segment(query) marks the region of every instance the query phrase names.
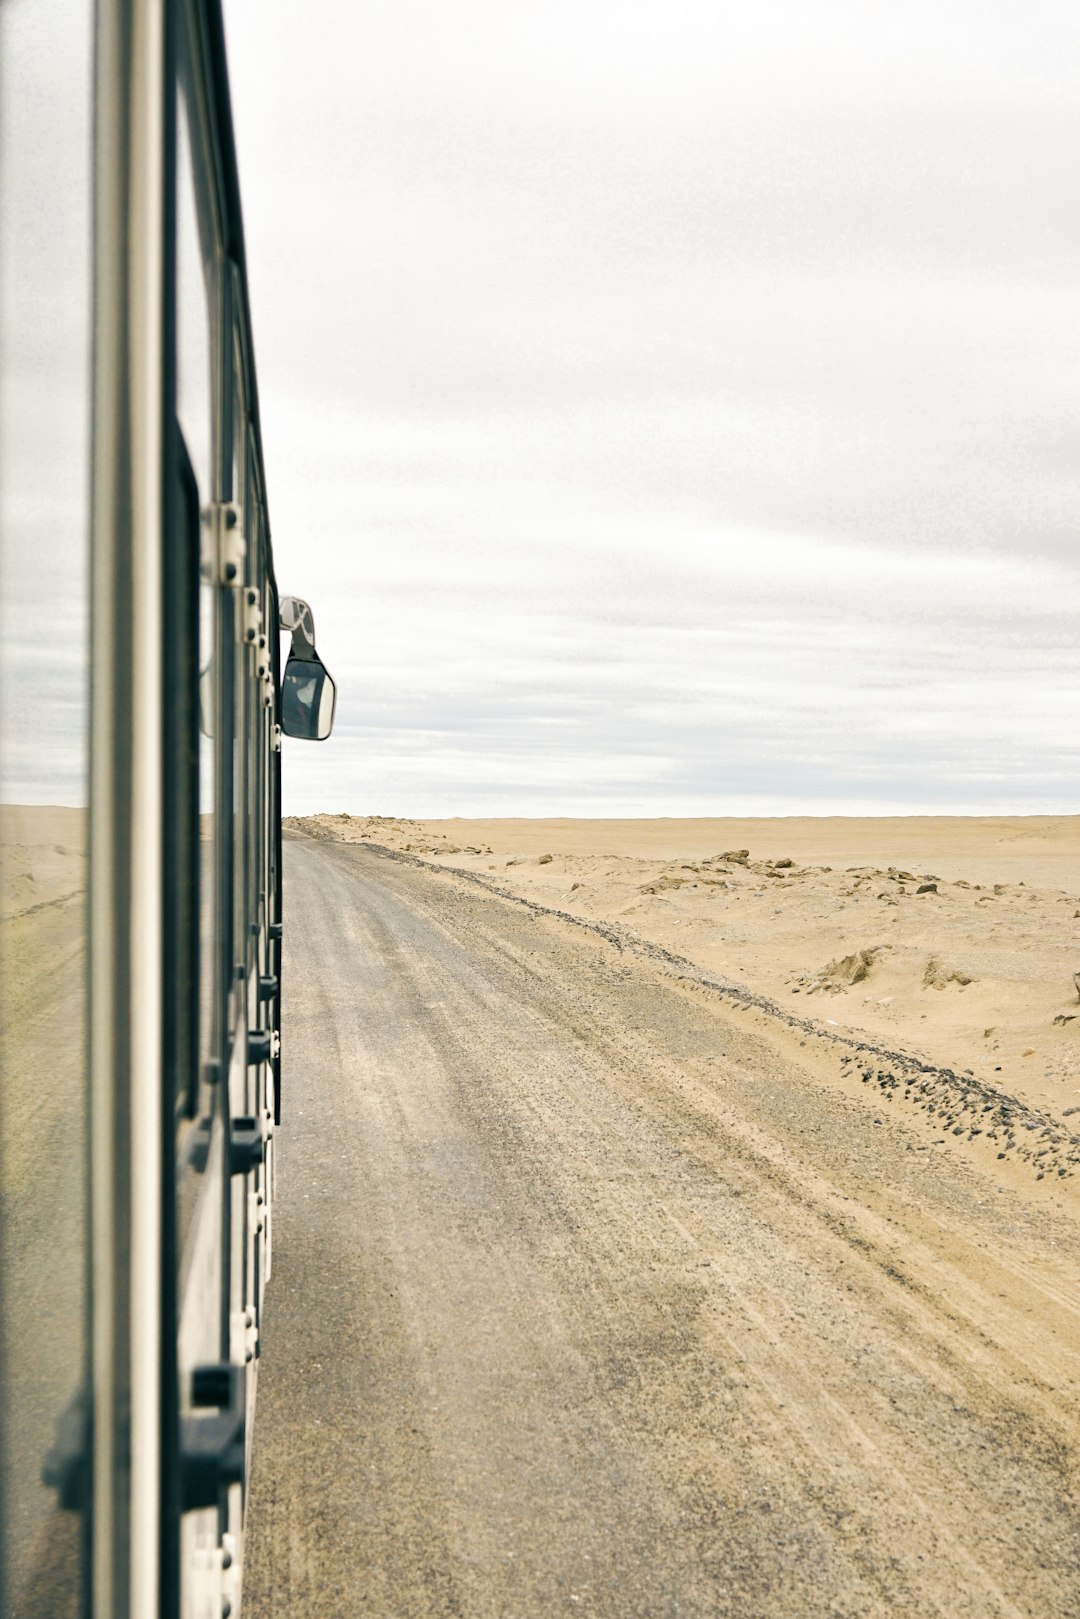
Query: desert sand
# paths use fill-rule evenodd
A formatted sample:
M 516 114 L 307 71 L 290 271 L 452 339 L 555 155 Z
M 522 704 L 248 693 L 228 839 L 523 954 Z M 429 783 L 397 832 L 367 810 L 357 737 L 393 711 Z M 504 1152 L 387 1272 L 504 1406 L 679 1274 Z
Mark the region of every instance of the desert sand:
M 605 922 L 675 954 L 720 980 L 740 984 L 788 1013 L 965 1075 L 1050 1117 L 1070 1136 L 1080 1127 L 1080 996 L 1073 976 L 1080 968 L 1080 817 L 975 817 L 598 820 L 418 820 L 326 814 L 286 823 L 311 835 L 366 842 L 470 873 L 509 892 L 590 922 Z
M 0 805 L 0 875 L 3 881 L 0 914 L 6 922 L 31 913 L 39 906 L 60 904 L 84 890 L 86 878 L 86 811 L 66 807 Z
M 592 1437 L 599 1412 L 679 1519 L 663 1544 L 690 1549 L 687 1580 L 704 1581 L 714 1564 L 746 1586 L 721 1610 L 707 1593 L 688 1611 L 1056 1616 L 1067 1611 L 1075 1565 L 1076 1217 L 1080 1209 L 1080 820 L 428 821 L 335 814 L 287 821 L 286 983 L 295 1108 L 282 1139 L 292 1158 L 276 1253 L 273 1331 L 268 1333 L 253 1499 L 262 1513 L 252 1609 L 354 1613 L 358 1498 L 366 1503 L 371 1568 L 410 1579 L 463 1501 L 458 1576 L 474 1581 L 477 1614 L 505 1579 L 508 1500 L 523 1544 L 535 1533 L 535 1612 L 549 1612 L 549 1573 L 566 1548 L 567 1409 Z M 81 1247 L 55 1235 L 79 1229 L 86 827 L 78 811 L 3 810 L 4 1230 L 0 1246 L 10 1320 L 49 1321 L 45 1334 L 7 1334 L 11 1407 L 29 1415 L 4 1461 L 10 1480 L 34 1480 L 80 1363 Z M 599 1477 L 573 1475 L 587 1552 L 617 1558 L 607 1589 L 653 1565 L 632 1538 L 647 1505 L 618 1497 L 605 1438 Z M 50 1491 L 33 1483 L 19 1495 L 15 1528 L 30 1580 L 56 1508 Z M 537 1434 L 547 1443 L 554 1503 L 537 1498 Z M 805 1551 L 820 1507 L 828 1564 Z M 335 1375 L 312 1377 L 312 1331 Z M 389 1610 L 427 1612 L 428 1586 Z M 877 1593 L 846 1598 L 869 1569 Z M 810 1569 L 807 1601 L 785 1585 Z
M 288 1056 L 272 1293 L 260 1379 L 245 1612 L 253 1619 L 356 1619 L 356 1614 L 536 1619 L 568 1609 L 598 1619 L 677 1613 L 687 1619 L 1055 1619 L 1073 1611 L 1080 1554 L 1074 1463 L 1080 1453 L 1076 1188 L 1050 1167 L 1063 1131 L 959 1076 L 912 1070 L 912 1085 L 889 1092 L 873 1081 L 905 1063 L 853 1046 L 871 1076 L 844 1074 L 842 1041 L 801 1030 L 744 985 L 718 988 L 626 926 L 569 916 L 567 855 L 501 852 L 492 827 L 485 854 L 420 855 L 291 830 L 285 850 L 284 1000 Z M 715 865 L 699 857 L 685 887 L 654 893 L 632 862 L 631 904 L 698 898 Z M 500 891 L 520 875 L 554 885 L 555 906 Z M 739 858 L 715 881 L 786 891 Z M 949 1123 L 966 1090 L 979 1095 L 980 1123 Z M 784 1003 L 817 1010 L 823 991 Z M 905 1098 L 937 1096 L 933 1117 Z M 858 989 L 823 996 L 829 1012 Z M 1010 1136 L 985 1121 L 1008 1111 Z
M 541 819 L 420 820 L 341 813 L 286 820 L 286 826 L 319 837 L 366 843 L 470 874 L 477 880 L 587 922 L 607 924 L 684 959 L 719 981 L 740 985 L 804 1023 L 850 1034 L 968 1076 L 1049 1116 L 1069 1135 L 1080 1132 L 1080 920 L 1080 817 L 972 817 L 593 820 Z M 33 975 L 37 919 L 77 915 L 85 888 L 85 812 L 64 808 L 0 806 L 4 920 L 8 925 L 9 992 Z

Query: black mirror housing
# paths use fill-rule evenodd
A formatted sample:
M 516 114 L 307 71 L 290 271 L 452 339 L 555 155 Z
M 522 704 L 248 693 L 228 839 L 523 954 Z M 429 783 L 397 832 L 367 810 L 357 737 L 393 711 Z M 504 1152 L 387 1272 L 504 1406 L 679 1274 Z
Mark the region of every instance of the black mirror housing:
M 336 706 L 336 686 L 327 669 L 317 657 L 301 658 L 292 653 L 288 659 L 282 680 L 281 693 L 281 726 L 286 735 L 307 740 L 325 740 L 331 734 Z

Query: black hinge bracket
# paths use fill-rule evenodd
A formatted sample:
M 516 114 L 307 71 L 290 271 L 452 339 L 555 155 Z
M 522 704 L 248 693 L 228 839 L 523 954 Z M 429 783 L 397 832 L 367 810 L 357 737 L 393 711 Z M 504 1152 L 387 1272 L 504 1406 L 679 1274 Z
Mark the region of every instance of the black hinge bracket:
M 240 1116 L 232 1119 L 229 1142 L 229 1167 L 231 1175 L 247 1173 L 257 1168 L 263 1159 L 265 1143 L 260 1121 L 254 1116 Z
M 272 1054 L 272 1039 L 270 1030 L 255 1029 L 248 1031 L 247 1040 L 247 1061 L 249 1066 L 269 1060 Z

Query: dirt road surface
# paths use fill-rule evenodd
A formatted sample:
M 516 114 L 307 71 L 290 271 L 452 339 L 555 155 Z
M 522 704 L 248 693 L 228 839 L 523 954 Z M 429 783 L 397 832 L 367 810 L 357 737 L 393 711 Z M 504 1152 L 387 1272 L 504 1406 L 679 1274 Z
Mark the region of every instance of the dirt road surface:
M 273 1275 L 267 1301 L 249 1524 L 245 1619 L 534 1619 L 554 1613 L 621 1619 L 708 1615 L 736 1619 L 1036 1619 L 1080 1616 L 1080 1315 L 1075 1206 L 997 1183 L 983 1162 L 933 1143 L 926 1120 L 835 1085 L 702 988 L 602 937 L 443 872 L 361 847 L 296 839 L 286 845 L 285 1124 L 280 1133 Z

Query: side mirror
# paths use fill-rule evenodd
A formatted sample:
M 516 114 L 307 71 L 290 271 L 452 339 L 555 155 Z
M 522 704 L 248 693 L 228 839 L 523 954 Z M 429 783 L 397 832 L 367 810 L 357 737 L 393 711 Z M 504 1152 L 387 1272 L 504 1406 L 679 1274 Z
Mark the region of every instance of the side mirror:
M 281 724 L 285 735 L 308 740 L 325 740 L 332 731 L 336 703 L 336 686 L 324 665 L 318 659 L 302 659 L 290 653 L 282 679 L 281 698 Z
M 313 616 L 309 605 L 300 598 L 285 596 L 279 600 L 279 629 L 292 634 L 292 646 L 282 680 L 281 693 L 281 723 L 284 734 L 305 740 L 324 740 L 331 734 L 336 704 L 336 686 L 316 652 Z

